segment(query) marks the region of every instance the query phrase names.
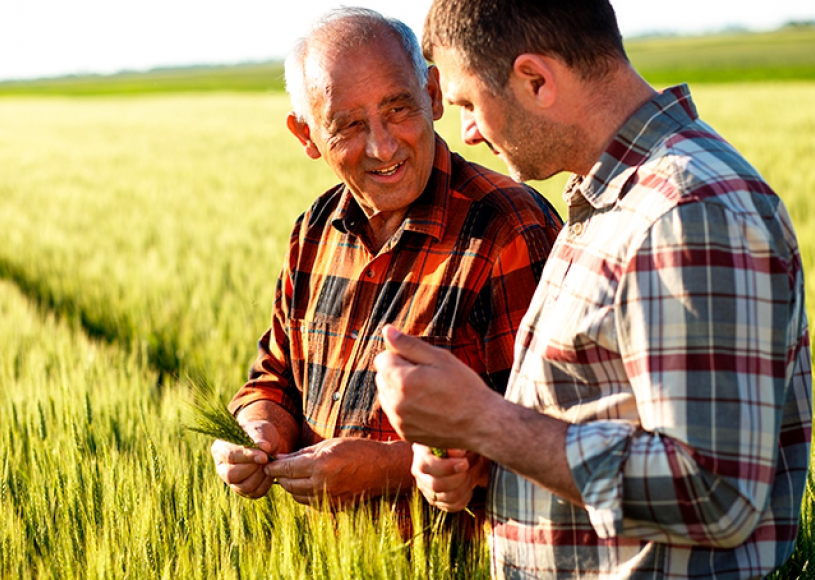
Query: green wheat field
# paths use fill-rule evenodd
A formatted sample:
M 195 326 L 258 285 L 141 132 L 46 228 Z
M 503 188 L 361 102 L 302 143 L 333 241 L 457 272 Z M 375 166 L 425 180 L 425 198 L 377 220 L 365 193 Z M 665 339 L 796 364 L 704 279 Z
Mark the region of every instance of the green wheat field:
M 19 83 L 0 83 L 0 373 L 0 578 L 90 579 L 489 578 L 486 541 L 457 545 L 439 525 L 440 515 L 414 501 L 417 536 L 404 540 L 384 505 L 382 517 L 372 519 L 370 505 L 334 515 L 296 505 L 277 489 L 259 502 L 236 497 L 217 477 L 208 452 L 211 439 L 188 430 L 192 393 L 185 375 L 207 376 L 224 400 L 242 384 L 258 338 L 268 323 L 275 281 L 292 223 L 336 179 L 322 161 L 309 161 L 284 126 L 289 101 L 280 90 L 280 66 L 273 64 Z M 640 40 L 629 44 L 632 60 L 658 88 L 688 79 L 702 117 L 745 154 L 785 201 L 795 223 L 807 274 L 815 272 L 815 32 L 804 28 L 760 35 Z M 808 482 L 797 551 L 777 578 L 813 577 L 813 481 Z M 485 148 L 465 148 L 459 140 L 457 111 L 448 111 L 437 128 L 455 150 L 494 169 L 505 169 Z M 563 175 L 534 185 L 562 211 Z M 810 320 L 815 318 L 815 275 L 806 278 Z

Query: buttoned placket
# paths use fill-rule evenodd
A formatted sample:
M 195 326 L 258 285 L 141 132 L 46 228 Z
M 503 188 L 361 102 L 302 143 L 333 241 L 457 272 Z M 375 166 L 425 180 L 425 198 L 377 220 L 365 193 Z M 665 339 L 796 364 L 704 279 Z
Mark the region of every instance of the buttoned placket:
M 359 362 L 363 355 L 370 346 L 371 341 L 359 338 L 369 336 L 371 324 L 378 325 L 380 321 L 372 319 L 370 315 L 349 318 L 345 331 L 346 339 L 344 347 L 352 349 L 347 357 L 343 357 L 342 371 L 338 375 L 338 380 L 331 397 L 332 401 L 329 419 L 330 424 L 334 426 L 336 436 L 336 430 L 342 408 L 342 402 L 346 390 L 348 378 L 347 369 L 354 368 L 361 368 Z M 359 312 L 359 303 L 369 303 L 373 305 L 376 301 L 375 296 L 381 288 L 381 282 L 391 267 L 393 258 L 392 250 L 395 245 L 395 239 L 385 245 L 377 255 L 368 254 L 370 259 L 360 270 L 357 276 L 357 291 L 350 307 L 352 312 Z
M 547 267 L 554 270 L 552 275 L 546 277 L 551 280 L 558 280 L 557 284 L 549 287 L 549 291 L 543 301 L 542 308 L 547 311 L 556 305 L 564 286 L 563 282 L 572 266 L 572 257 L 574 253 L 573 243 L 576 238 L 580 238 L 585 234 L 589 221 L 592 208 L 576 189 L 571 195 L 572 202 L 569 206 L 569 220 L 564 226 L 566 239 L 561 241 L 562 247 L 554 246 L 553 253 L 558 259 L 551 260 Z

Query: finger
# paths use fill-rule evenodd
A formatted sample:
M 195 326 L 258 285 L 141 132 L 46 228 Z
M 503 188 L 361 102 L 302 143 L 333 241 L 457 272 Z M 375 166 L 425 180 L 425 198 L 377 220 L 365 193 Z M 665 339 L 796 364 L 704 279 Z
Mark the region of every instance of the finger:
M 438 492 L 422 490 L 422 493 L 428 503 L 436 507 L 445 511 L 454 512 L 460 511 L 466 508 L 472 497 L 472 490 L 466 488 L 462 488 L 451 492 Z
M 242 485 L 249 477 L 258 472 L 262 472 L 258 466 L 253 464 L 243 464 L 235 465 L 224 463 L 216 464 L 216 471 L 223 481 L 231 485 Z
M 284 458 L 279 459 L 266 465 L 264 468 L 266 475 L 280 480 L 307 479 L 312 475 L 314 460 L 310 456 L 292 454 Z
M 448 450 L 448 457 L 444 458 L 439 457 L 434 454 L 429 447 L 419 444 L 413 443 L 413 459 L 411 467 L 411 471 L 414 477 L 427 476 L 431 476 L 435 478 L 447 478 L 457 476 L 465 476 L 470 466 L 469 459 L 457 450 Z
M 414 477 L 417 487 L 427 494 L 435 494 L 452 493 L 459 489 L 471 487 L 469 484 L 470 479 L 466 473 L 462 474 L 458 474 L 448 477 L 435 477 L 424 474 L 416 473 Z
M 446 491 L 437 490 L 425 487 L 417 482 L 417 486 L 425 498 L 430 504 L 446 511 L 461 511 L 468 505 L 472 497 L 473 493 L 472 487 L 466 482 L 462 485 Z
M 453 458 L 459 458 L 467 456 L 472 452 L 462 449 L 458 449 L 452 448 L 447 450 L 448 457 Z
M 264 451 L 253 449 L 233 444 L 219 439 L 214 442 L 211 448 L 211 452 L 216 464 L 220 463 L 235 464 L 244 464 L 248 463 L 255 464 L 263 464 L 268 462 L 268 457 Z
M 391 325 L 385 325 L 382 331 L 386 349 L 390 352 L 398 355 L 406 360 L 416 364 L 431 364 L 437 360 L 439 354 L 438 349 L 415 337 L 403 333 Z
M 295 478 L 289 479 L 283 478 L 278 480 L 278 483 L 300 503 L 305 503 L 306 499 L 310 504 L 318 501 L 322 496 L 322 486 L 318 485 L 312 478 Z
M 290 459 L 311 453 L 312 452 L 310 448 L 301 448 L 303 449 L 296 450 L 289 453 L 280 453 L 275 456 L 276 460 L 281 460 Z
M 274 455 L 279 445 L 279 439 L 276 430 L 272 424 L 267 421 L 252 421 L 242 425 L 243 428 L 249 436 L 261 450 L 267 454 Z
M 388 351 L 381 351 L 374 359 L 374 367 L 378 374 L 384 374 L 391 376 L 405 375 L 416 368 L 416 364 L 411 362 L 399 355 Z
M 249 498 L 256 499 L 264 496 L 270 488 L 273 482 L 272 478 L 267 477 L 262 470 L 258 469 L 253 474 L 248 477 L 245 481 L 238 485 L 229 486 L 238 494 Z
M 255 498 L 259 498 L 265 496 L 269 491 L 276 481 L 272 478 L 268 477 L 264 477 L 262 483 L 258 486 L 257 490 L 258 494 Z
M 283 477 L 275 479 L 281 488 L 291 495 L 294 500 L 300 504 L 318 507 L 322 506 L 324 501 L 325 495 L 323 491 L 323 485 L 318 483 L 315 479 L 310 477 L 300 478 L 290 478 Z
M 452 512 L 458 512 L 464 510 L 467 506 L 472 496 L 471 490 L 469 493 L 459 496 L 454 496 L 446 494 L 438 494 L 435 506 L 436 507 L 445 511 Z

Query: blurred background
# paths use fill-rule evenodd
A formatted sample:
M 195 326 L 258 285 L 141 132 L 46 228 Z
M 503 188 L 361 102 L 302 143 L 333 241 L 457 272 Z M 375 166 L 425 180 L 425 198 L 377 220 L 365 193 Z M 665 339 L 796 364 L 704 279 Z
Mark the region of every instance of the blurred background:
M 233 2 L 218 0 L 114 0 L 75 0 L 68 2 L 53 0 L 6 0 L 0 4 L 0 80 L 19 79 L 92 73 L 107 74 L 128 70 L 141 71 L 159 67 L 258 62 L 283 59 L 294 39 L 302 35 L 315 17 L 340 3 L 328 0 L 308 0 L 304 2 L 285 2 L 278 0 L 237 0 Z M 631 38 L 645 35 L 694 34 L 729 31 L 767 31 L 795 22 L 815 21 L 815 3 L 811 0 L 748 0 L 736 3 L 704 0 L 690 0 L 680 3 L 657 3 L 650 0 L 614 0 L 614 5 L 624 37 Z M 361 0 L 359 4 L 403 20 L 419 34 L 431 0 L 396 2 L 386 0 Z

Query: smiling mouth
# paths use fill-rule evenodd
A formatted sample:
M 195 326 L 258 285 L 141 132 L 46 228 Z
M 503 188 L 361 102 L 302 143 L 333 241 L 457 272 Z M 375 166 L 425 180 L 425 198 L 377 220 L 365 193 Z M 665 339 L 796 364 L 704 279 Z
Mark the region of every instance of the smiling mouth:
M 404 165 L 404 161 L 396 164 L 390 167 L 378 170 L 371 170 L 370 172 L 377 175 L 388 176 L 395 174 L 398 169 L 403 165 Z

